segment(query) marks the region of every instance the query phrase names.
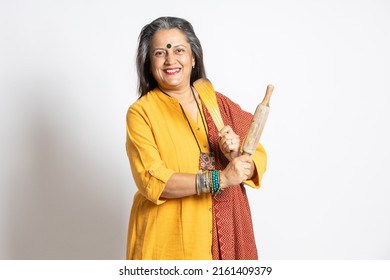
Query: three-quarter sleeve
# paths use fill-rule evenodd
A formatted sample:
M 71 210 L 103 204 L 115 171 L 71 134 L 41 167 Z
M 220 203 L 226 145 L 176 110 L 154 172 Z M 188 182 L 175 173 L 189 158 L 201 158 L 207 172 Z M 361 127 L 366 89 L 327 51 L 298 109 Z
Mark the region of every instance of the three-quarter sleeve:
M 256 150 L 251 156 L 255 166 L 254 174 L 252 178 L 243 182 L 244 184 L 254 188 L 260 188 L 261 184 L 262 177 L 266 170 L 267 160 L 266 152 L 261 144 L 258 144 Z
M 162 160 L 154 137 L 152 124 L 149 122 L 147 114 L 139 107 L 133 106 L 129 108 L 127 115 L 127 133 L 126 148 L 134 180 L 140 193 L 148 200 L 158 205 L 163 203 L 167 200 L 160 198 L 168 180 L 174 172 L 174 170 L 167 168 Z

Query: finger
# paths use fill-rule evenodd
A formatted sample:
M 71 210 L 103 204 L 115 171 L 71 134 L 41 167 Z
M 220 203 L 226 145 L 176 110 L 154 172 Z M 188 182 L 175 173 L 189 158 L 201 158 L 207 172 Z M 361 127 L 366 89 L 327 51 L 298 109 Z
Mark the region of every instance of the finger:
M 239 145 L 240 141 L 240 137 L 238 135 L 230 136 L 226 135 L 228 136 L 224 136 L 221 140 L 225 142 L 229 145 Z
M 238 151 L 240 146 L 239 147 L 239 142 L 235 142 L 235 141 L 231 139 L 232 140 L 227 140 L 227 141 L 224 145 L 224 150 L 227 150 L 231 152 L 232 151 Z
M 232 128 L 231 127 L 227 125 L 228 126 L 223 127 L 219 132 L 219 136 L 222 137 L 226 135 L 226 134 L 231 132 L 232 130 Z
M 250 163 L 252 162 L 252 160 L 251 156 L 247 154 L 244 154 L 240 156 L 239 159 L 240 161 Z
M 243 163 L 242 167 L 243 167 L 244 170 L 251 170 L 251 164 L 249 163 Z
M 237 171 L 239 178 L 243 181 L 248 179 L 250 175 L 250 172 L 249 171 L 244 169 L 245 170 L 242 170 L 238 172 Z
M 230 135 L 226 134 L 222 136 L 220 137 L 222 138 L 220 138 L 223 144 L 224 143 L 231 144 L 232 137 Z
M 223 151 L 226 153 L 230 153 L 233 147 L 231 146 L 233 145 L 229 145 L 229 144 L 225 142 L 223 145 Z
M 223 138 L 222 140 L 221 138 L 221 142 L 222 146 L 225 150 L 228 149 L 232 142 L 231 139 L 227 139 Z
M 240 164 L 242 166 L 246 164 L 250 164 L 250 162 L 246 156 L 247 155 L 241 155 L 237 157 L 236 156 L 236 160 L 237 164 Z
M 240 138 L 237 134 L 236 136 L 232 138 L 232 143 L 237 146 L 240 146 Z

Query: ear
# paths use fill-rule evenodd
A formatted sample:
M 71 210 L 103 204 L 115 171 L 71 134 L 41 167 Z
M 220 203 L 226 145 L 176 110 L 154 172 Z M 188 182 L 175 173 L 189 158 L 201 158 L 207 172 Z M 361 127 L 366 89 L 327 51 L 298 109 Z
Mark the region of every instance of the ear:
M 195 59 L 192 55 L 192 68 L 195 68 Z

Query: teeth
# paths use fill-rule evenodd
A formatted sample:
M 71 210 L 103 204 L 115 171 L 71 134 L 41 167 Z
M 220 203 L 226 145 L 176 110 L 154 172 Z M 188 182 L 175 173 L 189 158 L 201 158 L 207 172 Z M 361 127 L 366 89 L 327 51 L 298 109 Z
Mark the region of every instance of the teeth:
M 171 73 L 179 72 L 181 70 L 179 69 L 168 69 L 170 70 L 165 70 L 166 72 Z

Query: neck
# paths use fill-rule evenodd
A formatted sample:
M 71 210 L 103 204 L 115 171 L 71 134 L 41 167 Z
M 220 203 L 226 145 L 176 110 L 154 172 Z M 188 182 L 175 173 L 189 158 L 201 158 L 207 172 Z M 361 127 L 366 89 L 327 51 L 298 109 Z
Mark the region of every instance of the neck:
M 193 101 L 194 99 L 193 93 L 192 92 L 190 84 L 188 87 L 184 89 L 178 90 L 165 89 L 160 87 L 160 90 L 164 93 L 172 97 L 177 99 L 181 104 L 187 104 Z

